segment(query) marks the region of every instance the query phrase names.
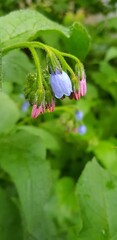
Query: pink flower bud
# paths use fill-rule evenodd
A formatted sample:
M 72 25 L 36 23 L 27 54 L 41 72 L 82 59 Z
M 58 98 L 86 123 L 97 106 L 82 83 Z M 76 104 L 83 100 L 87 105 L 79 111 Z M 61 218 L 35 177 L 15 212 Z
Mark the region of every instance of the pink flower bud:
M 81 95 L 80 94 L 79 90 L 78 92 L 74 91 L 73 93 L 73 97 L 75 100 L 79 100 Z
M 48 104 L 47 105 L 47 109 L 51 112 L 53 112 L 55 107 L 55 103 L 53 98 L 52 101 L 52 102 Z
M 86 73 L 83 73 L 82 78 L 83 79 L 79 82 L 80 86 L 80 94 L 81 96 L 85 96 L 87 91 L 86 79 L 85 74 Z
M 32 110 L 32 118 L 37 118 L 39 114 L 46 112 L 45 111 L 45 106 L 44 108 L 41 104 L 38 108 L 36 104 L 34 104 Z

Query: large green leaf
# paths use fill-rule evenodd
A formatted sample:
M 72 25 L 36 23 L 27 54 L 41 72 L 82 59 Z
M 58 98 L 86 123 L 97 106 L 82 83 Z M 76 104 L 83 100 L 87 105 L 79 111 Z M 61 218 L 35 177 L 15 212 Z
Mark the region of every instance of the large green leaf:
M 66 225 L 67 227 L 71 225 L 73 226 L 74 224 L 72 223 L 79 223 L 79 229 L 80 229 L 82 224 L 79 212 L 79 207 L 77 204 L 75 194 L 74 188 L 75 190 L 75 185 L 72 179 L 73 178 L 65 177 L 63 178 L 58 180 L 55 184 L 55 196 L 53 196 L 51 203 L 51 208 L 60 225 L 62 226 Z M 77 230 L 78 232 L 78 229 Z
M 66 44 L 67 48 L 66 51 L 69 50 L 69 52 L 70 52 L 75 55 L 82 59 L 86 55 L 87 55 L 89 48 L 89 40 L 88 42 L 86 38 L 86 34 L 87 34 L 85 29 L 84 29 L 83 25 L 82 25 L 79 23 L 75 23 L 71 26 L 70 31 L 70 39 L 69 37 L 67 42 L 66 40 Z
M 15 205 L 8 197 L 5 191 L 1 188 L 0 189 L 0 239 L 3 240 L 12 240 L 23 240 L 23 236 L 22 231 L 20 218 L 18 210 Z
M 38 128 L 33 126 L 28 125 L 30 126 L 20 126 L 19 129 L 24 129 L 22 130 L 28 131 L 28 132 L 40 137 L 43 141 L 45 146 L 47 149 L 56 150 L 60 150 L 59 142 L 58 142 L 56 137 L 51 133 L 50 133 L 46 130 L 42 128 Z
M 6 132 L 10 130 L 18 119 L 19 117 L 19 113 L 18 109 L 16 105 L 7 95 L 2 92 L 0 92 L 0 133 Z
M 33 10 L 22 10 L 18 11 L 15 11 L 5 16 L 0 18 L 0 47 L 2 48 L 6 48 L 16 43 L 23 42 L 29 40 L 33 40 L 39 36 L 45 31 L 51 31 L 51 35 L 53 30 L 63 35 L 66 39 L 66 43 L 72 44 L 73 45 L 75 49 L 74 54 L 80 57 L 80 58 L 84 58 L 87 53 L 89 46 L 90 39 L 88 34 L 85 28 L 78 23 L 76 23 L 70 28 L 66 28 L 46 18 L 46 17 L 39 13 Z M 70 50 L 72 54 L 72 46 Z M 53 38 L 54 36 L 54 32 L 53 33 Z
M 44 158 L 45 158 L 45 149 L 42 142 L 39 137 L 28 133 L 24 131 L 20 131 L 12 135 L 7 138 L 3 138 L 0 142 L 0 163 L 3 170 L 9 174 L 12 180 L 16 187 L 21 205 L 21 212 L 24 224 L 25 239 L 44 240 L 53 240 L 54 228 L 52 222 L 47 213 L 46 208 L 46 203 L 47 203 L 51 188 L 51 173 L 49 165 Z
M 94 150 L 93 148 L 96 157 L 101 163 L 101 164 L 114 173 L 117 174 L 117 149 L 115 148 L 114 147 L 112 143 L 108 141 L 103 141 L 105 140 L 101 141 L 100 141 L 98 145 L 94 147 Z
M 112 175 L 101 167 L 100 168 L 99 164 L 95 161 L 88 163 L 83 173 L 78 182 L 76 192 L 78 199 L 80 203 L 82 219 L 83 219 L 83 227 L 81 231 L 78 239 L 81 240 L 116 240 L 117 238 L 117 177 L 116 177 Z

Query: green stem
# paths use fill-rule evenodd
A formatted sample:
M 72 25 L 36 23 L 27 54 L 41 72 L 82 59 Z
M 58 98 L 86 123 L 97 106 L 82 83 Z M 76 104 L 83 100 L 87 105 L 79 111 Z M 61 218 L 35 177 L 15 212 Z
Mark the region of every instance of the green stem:
M 60 50 L 55 49 L 52 47 L 47 45 L 40 42 L 33 41 L 35 42 L 24 42 L 12 45 L 13 46 L 7 47 L 2 49 L 3 54 L 4 53 L 11 50 L 18 48 L 30 48 L 31 46 L 43 49 L 44 50 L 50 54 L 50 50 L 57 54 L 58 55 L 62 54 L 60 55 L 65 56 L 73 59 L 77 62 L 80 67 L 82 64 L 78 58 L 73 55 L 59 51 Z
M 57 54 L 62 54 L 60 55 L 65 56 L 71 58 L 77 62 L 80 67 L 82 64 L 78 58 L 73 55 L 59 51 L 60 50 L 54 49 L 54 48 L 49 46 L 49 48 Z
M 9 47 L 5 48 L 3 48 L 3 53 L 4 53 L 10 50 L 17 48 L 29 48 L 32 53 L 37 69 L 38 75 L 40 80 L 41 78 L 41 77 L 40 73 L 41 75 L 39 60 L 37 60 L 37 54 L 34 48 L 40 48 L 46 51 L 51 58 L 51 51 L 55 53 L 58 57 L 61 62 L 71 74 L 72 75 L 72 79 L 76 78 L 75 77 L 74 71 L 72 69 L 63 57 L 63 56 L 68 57 L 76 61 L 79 67 L 81 68 L 82 66 L 82 64 L 78 58 L 70 54 L 62 52 L 56 49 L 54 49 L 54 48 L 44 44 L 43 43 L 34 41 L 35 42 L 26 42 L 15 44 Z
M 23 43 L 18 43 L 10 46 L 2 49 L 2 52 L 5 53 L 11 50 L 13 50 L 19 48 L 26 48 L 35 47 L 40 48 L 48 52 L 48 48 L 47 45 L 44 44 L 39 42 L 21 42 Z
M 56 49 L 54 49 L 54 48 L 47 45 L 42 44 L 46 51 L 48 52 L 49 56 L 51 56 L 51 54 L 50 50 L 54 52 L 58 57 L 61 61 L 62 63 L 63 61 L 63 65 L 64 63 L 66 67 L 69 71 L 74 77 L 74 72 L 73 71 L 67 63 L 64 58 L 61 57 L 64 56 L 71 58 L 76 61 L 79 67 L 83 66 L 82 65 L 82 64 L 78 58 L 70 54 L 62 52 Z M 32 42 L 32 43 L 35 47 L 39 47 L 40 43 L 41 42 Z
M 39 87 L 42 87 L 42 76 L 40 63 L 36 50 L 31 46 L 30 45 L 29 49 L 31 53 L 35 63 L 37 70 L 37 78 L 39 82 Z
M 49 88 L 47 83 L 43 77 L 43 83 L 46 90 L 50 89 Z
M 60 54 L 67 57 L 74 59 L 78 64 L 81 64 L 80 60 L 76 57 L 73 55 L 63 52 L 59 51 L 60 50 L 55 49 L 52 47 L 47 45 L 40 42 L 39 42 L 33 41 L 35 42 L 24 42 L 12 45 L 13 46 L 7 47 L 2 49 L 3 52 L 8 52 L 6 51 L 12 50 L 16 48 L 29 48 L 31 46 L 37 47 L 36 46 L 42 49 L 47 51 L 47 53 L 49 49 L 55 52 L 56 53 Z
M 71 74 L 73 79 L 75 77 L 75 73 L 74 72 L 67 62 L 66 61 L 60 54 L 56 53 L 56 54 L 63 65 L 64 67 L 64 64 L 66 68 Z

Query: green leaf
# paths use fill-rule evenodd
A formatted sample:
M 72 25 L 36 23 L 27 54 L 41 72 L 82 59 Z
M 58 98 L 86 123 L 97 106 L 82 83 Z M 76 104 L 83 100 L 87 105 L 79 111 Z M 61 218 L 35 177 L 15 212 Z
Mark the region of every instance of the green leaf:
M 10 52 L 6 54 L 8 55 L 3 56 L 2 65 L 3 65 L 2 70 L 3 68 L 3 81 L 9 81 L 14 82 L 18 84 L 23 85 L 24 82 L 26 78 L 26 75 L 33 70 L 33 66 L 29 60 L 29 58 L 24 53 L 19 50 L 14 50 Z
M 18 119 L 19 117 L 19 113 L 18 109 L 16 105 L 7 95 L 2 92 L 0 92 L 0 133 L 7 132 L 12 129 L 12 128 Z
M 95 70 L 92 74 L 92 77 L 93 79 L 96 83 L 97 84 L 103 88 L 101 89 L 103 89 L 108 92 L 111 93 L 112 96 L 116 99 L 117 99 L 116 82 L 117 84 L 117 73 L 114 67 L 112 67 L 109 63 L 105 61 L 101 61 L 100 64 L 100 69 L 97 73 Z
M 70 48 L 71 53 L 73 53 L 81 58 L 85 57 L 89 48 L 90 38 L 86 30 L 81 24 L 77 23 L 73 24 L 72 28 L 67 28 L 63 26 L 51 21 L 41 14 L 33 10 L 22 10 L 18 11 L 15 11 L 5 16 L 0 18 L 0 27 L 1 31 L 0 38 L 0 47 L 2 48 L 6 48 L 11 46 L 14 44 L 30 40 L 33 40 L 40 36 L 45 31 L 51 31 L 51 35 L 53 30 L 59 33 L 63 36 L 65 37 L 65 41 L 67 45 L 72 44 Z M 74 50 L 72 52 L 72 46 L 74 46 Z M 53 38 L 54 36 L 54 31 L 53 33 Z
M 46 148 L 49 149 L 54 150 L 58 150 L 60 149 L 59 144 L 57 141 L 57 138 L 51 133 L 50 133 L 46 130 L 42 128 L 38 128 L 33 126 L 22 126 L 18 129 L 24 129 L 22 130 L 28 131 L 28 132 L 40 137 L 43 141 Z
M 75 194 L 75 184 L 72 178 L 68 177 L 64 177 L 60 179 L 59 179 L 55 182 L 54 193 L 49 204 L 49 210 L 53 213 L 51 213 L 61 229 L 62 232 L 63 230 L 67 237 L 67 238 L 64 239 L 70 239 L 68 240 L 74 239 L 76 240 L 77 238 L 77 236 L 80 231 L 82 227 L 82 220 L 80 214 L 79 206 L 78 206 Z
M 109 61 L 114 58 L 117 58 L 117 47 L 110 47 L 106 54 L 105 59 L 107 61 Z
M 1 188 L 0 189 L 0 239 L 3 240 L 11 240 L 9 239 L 16 240 L 23 240 L 23 236 L 21 224 L 20 218 L 18 210 L 15 205 L 8 197 L 5 191 Z
M 16 187 L 17 192 L 19 196 L 21 213 L 23 219 L 24 227 L 25 239 L 38 240 L 51 240 L 56 238 L 53 238 L 54 232 L 54 227 L 52 222 L 46 211 L 46 204 L 48 200 L 51 188 L 51 173 L 49 164 L 45 160 L 45 148 L 40 138 L 24 131 L 20 131 L 12 135 L 7 138 L 3 138 L 0 142 L 0 163 L 3 170 L 9 174 L 12 180 Z
M 85 55 L 87 55 L 89 48 L 89 42 L 87 37 L 86 39 L 86 34 L 88 37 L 88 34 L 86 30 L 81 24 L 76 22 L 77 23 L 74 23 L 70 29 L 70 36 L 71 34 L 70 38 L 66 42 L 67 51 L 71 52 L 72 54 L 77 56 L 81 59 L 83 59 Z
M 113 82 L 117 82 L 117 73 L 115 69 L 115 68 L 105 61 L 101 61 L 100 64 L 100 72 L 105 75 L 106 81 L 104 81 L 105 84 L 105 82 L 109 83 Z
M 63 179 L 58 180 L 55 186 L 56 204 L 56 206 L 55 210 L 57 214 L 57 217 L 60 223 L 63 225 L 65 224 L 64 222 L 66 221 L 67 224 L 67 220 L 68 221 L 73 224 L 75 222 L 79 220 L 80 222 L 80 215 L 78 220 L 78 218 L 76 218 L 77 213 L 78 214 L 79 214 L 79 210 L 76 201 L 75 194 L 74 189 L 75 191 L 75 185 L 72 179 L 68 177 L 61 178 Z
M 112 172 L 117 174 L 117 152 L 116 147 L 114 150 L 113 145 L 113 144 L 108 141 L 109 142 L 105 141 L 100 141 L 98 145 L 94 148 L 94 152 L 97 158 L 101 163 L 102 164 L 107 168 L 112 171 Z
M 117 210 L 116 212 L 117 206 L 117 177 L 116 177 L 112 175 L 107 171 L 102 168 L 96 161 L 95 161 L 88 163 L 82 175 L 79 180 L 77 185 L 76 194 L 80 204 L 82 218 L 83 220 L 83 227 L 80 233 L 78 240 L 105 240 L 113 240 L 117 239 Z

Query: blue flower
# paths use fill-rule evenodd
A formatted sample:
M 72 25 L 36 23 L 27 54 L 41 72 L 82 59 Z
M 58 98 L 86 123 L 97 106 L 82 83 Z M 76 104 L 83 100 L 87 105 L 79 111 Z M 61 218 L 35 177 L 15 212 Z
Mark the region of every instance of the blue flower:
M 84 135 L 87 131 L 87 127 L 84 125 L 80 125 L 78 128 L 78 132 L 80 135 Z
M 84 115 L 85 114 L 81 111 L 77 111 L 75 114 L 76 121 L 77 120 L 82 120 Z
M 66 72 L 62 71 L 62 73 L 60 73 L 57 69 L 55 74 L 54 72 L 51 73 L 50 82 L 51 86 L 56 98 L 60 99 L 60 98 L 64 96 L 62 95 L 70 96 L 70 95 L 72 91 L 72 86 L 71 81 L 69 77 Z
M 25 101 L 22 105 L 22 106 L 21 108 L 23 112 L 27 112 L 29 105 L 30 105 L 28 101 Z

